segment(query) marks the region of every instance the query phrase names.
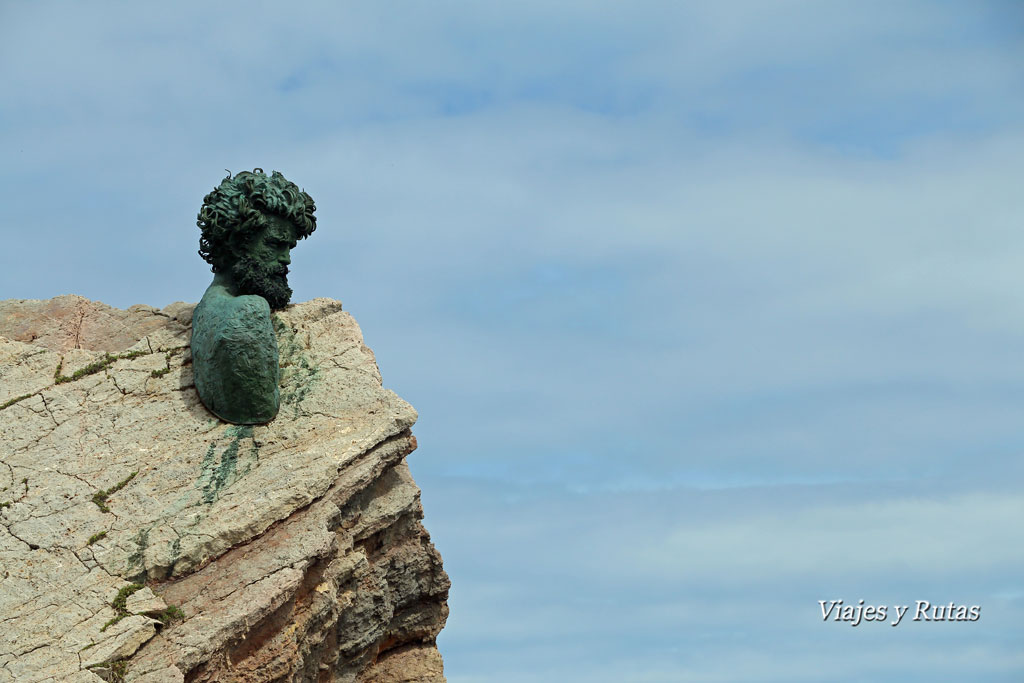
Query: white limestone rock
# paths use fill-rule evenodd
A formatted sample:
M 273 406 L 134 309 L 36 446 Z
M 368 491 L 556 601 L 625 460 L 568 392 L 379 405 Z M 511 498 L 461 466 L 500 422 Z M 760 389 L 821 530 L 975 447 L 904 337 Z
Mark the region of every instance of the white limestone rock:
M 280 354 L 282 407 L 278 418 L 266 426 L 242 427 L 217 421 L 200 403 L 193 386 L 188 341 L 192 305 L 178 303 L 161 310 L 135 305 L 126 312 L 70 295 L 46 301 L 0 301 L 0 647 L 0 681 L 94 680 L 128 657 L 128 681 L 225 680 L 444 680 L 434 641 L 447 616 L 448 579 L 422 525 L 418 491 L 403 460 L 415 448 L 413 408 L 381 384 L 380 371 L 355 322 L 335 300 L 315 299 L 274 314 Z M 170 606 L 185 616 L 166 625 L 152 618 Z M 131 593 L 118 604 L 121 589 Z

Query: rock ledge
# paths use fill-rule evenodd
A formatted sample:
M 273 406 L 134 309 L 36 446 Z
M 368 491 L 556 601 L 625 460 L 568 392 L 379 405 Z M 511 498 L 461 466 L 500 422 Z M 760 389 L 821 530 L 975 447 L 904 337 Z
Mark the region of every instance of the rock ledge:
M 334 300 L 314 299 L 274 314 L 280 354 L 282 411 L 272 424 L 250 428 L 225 424 L 206 412 L 194 390 L 188 345 L 192 305 L 177 303 L 160 310 L 142 305 L 120 310 L 71 295 L 44 301 L 0 300 L 0 682 L 125 680 L 149 683 L 219 681 L 445 681 L 435 641 L 447 618 L 448 578 L 423 526 L 419 492 L 403 460 L 417 445 L 410 431 L 416 410 L 381 384 L 381 375 L 354 319 Z

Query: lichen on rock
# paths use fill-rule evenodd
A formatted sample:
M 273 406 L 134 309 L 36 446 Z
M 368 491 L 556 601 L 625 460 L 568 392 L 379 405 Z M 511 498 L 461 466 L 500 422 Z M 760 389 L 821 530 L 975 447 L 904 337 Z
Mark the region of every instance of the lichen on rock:
M 0 681 L 100 680 L 123 667 L 126 681 L 444 681 L 435 640 L 447 617 L 448 578 L 421 522 L 420 494 L 403 460 L 415 448 L 413 407 L 382 386 L 380 373 L 355 321 L 333 300 L 317 299 L 276 312 L 274 326 L 281 352 L 281 411 L 269 425 L 233 426 L 214 418 L 199 401 L 193 385 L 188 344 L 192 306 L 178 303 L 161 310 L 139 305 L 123 311 L 75 296 L 45 301 L 1 301 L 0 310 Z

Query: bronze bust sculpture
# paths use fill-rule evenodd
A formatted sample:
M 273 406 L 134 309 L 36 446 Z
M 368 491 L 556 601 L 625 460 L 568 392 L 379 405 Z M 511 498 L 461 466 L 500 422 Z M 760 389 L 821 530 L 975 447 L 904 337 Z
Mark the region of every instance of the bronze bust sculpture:
M 276 417 L 280 405 L 278 353 L 270 312 L 288 305 L 292 292 L 286 281 L 291 250 L 299 239 L 307 237 L 315 230 L 315 205 L 311 197 L 275 170 L 269 177 L 260 168 L 226 177 L 204 200 L 196 222 L 202 231 L 199 253 L 211 266 L 215 276 L 194 312 L 191 344 L 196 388 L 204 405 L 222 420 L 238 424 L 262 424 Z

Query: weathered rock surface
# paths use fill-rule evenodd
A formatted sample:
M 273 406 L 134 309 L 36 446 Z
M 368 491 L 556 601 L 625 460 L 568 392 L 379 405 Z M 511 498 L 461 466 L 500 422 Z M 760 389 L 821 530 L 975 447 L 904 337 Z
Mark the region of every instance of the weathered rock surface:
M 413 408 L 382 385 L 377 365 L 354 320 L 334 300 L 318 299 L 277 312 L 275 326 L 281 358 L 281 412 L 270 425 L 243 427 L 217 421 L 199 402 L 193 384 L 188 345 L 192 305 L 178 303 L 161 310 L 139 305 L 123 311 L 71 295 L 45 301 L 0 301 L 0 682 L 127 680 L 151 683 L 194 681 L 444 681 L 435 640 L 447 617 L 448 578 L 423 526 L 419 492 L 403 460 L 415 448 Z

